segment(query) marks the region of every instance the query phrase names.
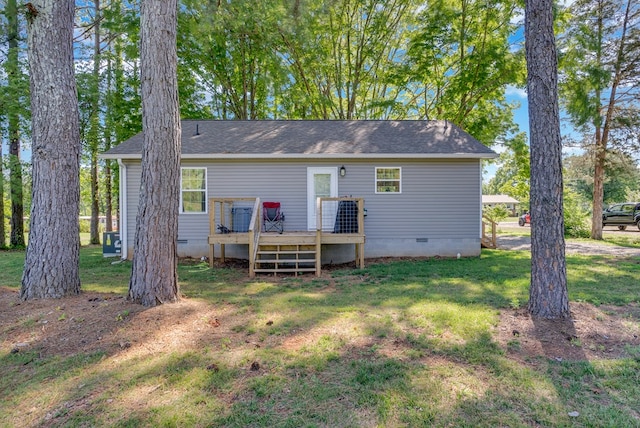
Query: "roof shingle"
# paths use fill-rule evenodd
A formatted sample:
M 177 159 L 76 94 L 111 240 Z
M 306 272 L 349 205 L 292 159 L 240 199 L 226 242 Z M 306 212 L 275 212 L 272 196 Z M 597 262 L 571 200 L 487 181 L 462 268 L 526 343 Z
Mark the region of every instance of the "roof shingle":
M 447 121 L 427 121 L 409 120 L 405 121 L 365 120 L 361 121 L 313 120 L 282 121 L 278 120 L 258 121 L 182 120 L 182 158 L 254 158 L 339 157 L 354 158 L 435 157 L 494 158 L 497 154 L 455 125 Z M 140 158 L 144 136 L 140 133 L 106 152 L 103 158 Z

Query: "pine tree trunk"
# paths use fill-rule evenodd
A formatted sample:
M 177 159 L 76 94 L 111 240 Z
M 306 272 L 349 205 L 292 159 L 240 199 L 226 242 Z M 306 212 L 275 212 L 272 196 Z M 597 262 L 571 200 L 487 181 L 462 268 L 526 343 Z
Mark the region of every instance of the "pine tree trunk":
M 112 200 L 113 196 L 112 187 L 113 186 L 112 177 L 113 172 L 111 166 L 111 160 L 105 160 L 103 185 L 105 190 L 104 194 L 105 202 L 105 231 L 110 233 L 113 229 L 113 204 Z M 105 134 L 105 151 L 111 149 L 111 137 L 112 139 L 111 131 L 107 131 Z
M 179 197 L 181 136 L 177 84 L 177 49 L 176 44 L 177 0 L 143 0 L 141 6 L 141 40 L 140 44 L 141 58 L 141 86 L 144 140 L 143 145 L 140 199 L 137 216 L 132 273 L 129 289 L 129 299 L 145 306 L 150 306 L 178 300 L 177 263 L 177 236 Z
M 111 55 L 107 55 L 106 79 L 107 79 L 106 87 L 107 89 L 105 98 L 106 100 L 106 114 L 105 125 L 103 130 L 104 146 L 104 150 L 107 151 L 112 147 L 112 143 L 114 132 L 114 117 L 113 94 L 113 65 Z M 104 179 L 103 186 L 105 190 L 105 231 L 110 233 L 113 229 L 112 225 L 113 205 L 112 199 L 113 195 L 112 186 L 112 176 L 113 172 L 111 166 L 111 160 L 106 159 L 104 169 Z M 108 31 L 106 37 L 111 37 Z
M 8 46 L 7 69 L 8 73 L 7 77 L 8 89 L 12 103 L 16 103 L 8 108 L 7 114 L 8 120 L 10 188 L 11 212 L 10 224 L 11 228 L 10 239 L 10 246 L 14 248 L 21 248 L 25 247 L 24 230 L 24 208 L 22 166 L 20 158 L 20 133 L 19 128 L 20 120 L 17 103 L 19 98 L 18 91 L 19 70 L 18 45 L 18 25 L 17 4 L 16 0 L 8 0 L 5 11 L 8 25 Z M 5 211 L 0 211 L 3 215 Z
M 30 65 L 32 126 L 32 202 L 30 231 L 20 295 L 22 299 L 47 298 L 57 298 L 80 293 L 79 265 L 79 163 L 80 141 L 77 96 L 74 73 L 72 43 L 75 5 L 73 0 L 41 0 L 27 9 L 28 33 L 28 52 Z
M 90 163 L 91 189 L 91 208 L 90 231 L 90 244 L 96 245 L 100 244 L 99 227 L 99 209 L 98 160 L 97 146 L 94 151 L 93 147 L 92 150 Z
M 3 165 L 2 146 L 0 143 L 0 249 L 6 248 L 6 232 L 4 216 L 4 176 Z
M 604 168 L 606 157 L 606 148 L 602 144 L 602 138 L 599 126 L 598 128 L 595 147 L 594 162 L 593 189 L 592 218 L 591 239 L 602 240 L 603 224 L 602 226 L 604 191 L 604 186 L 605 172 Z
M 89 137 L 91 189 L 91 209 L 90 232 L 90 244 L 100 244 L 99 227 L 99 195 L 98 172 L 99 131 L 100 125 L 99 111 L 100 105 L 100 79 L 101 47 L 100 43 L 101 37 L 101 28 L 100 24 L 101 20 L 100 4 L 100 0 L 94 0 L 94 41 L 93 64 L 92 102 Z
M 525 19 L 526 55 L 528 76 L 527 81 L 530 129 L 531 187 L 530 193 L 531 213 L 531 276 L 530 297 L 528 308 L 532 315 L 550 319 L 570 317 L 566 277 L 562 182 L 561 145 L 557 91 L 557 58 L 553 28 L 553 0 L 526 0 Z
M 609 101 L 606 107 L 606 112 L 603 126 L 597 128 L 597 133 L 595 154 L 594 177 L 593 206 L 592 229 L 591 235 L 592 239 L 602 239 L 602 220 L 604 192 L 605 168 L 609 136 L 614 118 L 614 111 L 619 108 L 619 103 L 624 102 L 617 99 L 617 92 L 618 88 L 621 83 L 625 65 L 629 55 L 627 52 L 629 43 L 628 36 L 630 21 L 632 19 L 632 0 L 627 0 L 625 10 L 616 57 L 609 96 Z

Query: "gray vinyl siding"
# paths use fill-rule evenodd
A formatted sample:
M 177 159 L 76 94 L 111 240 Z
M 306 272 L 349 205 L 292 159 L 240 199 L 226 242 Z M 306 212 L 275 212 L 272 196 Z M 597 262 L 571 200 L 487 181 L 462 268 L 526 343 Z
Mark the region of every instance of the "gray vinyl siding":
M 127 229 L 127 233 L 126 237 L 129 250 L 128 257 L 133 257 L 133 246 L 135 235 L 135 226 L 139 200 L 141 177 L 141 166 L 140 162 L 131 163 L 126 161 L 126 172 L 127 176 L 126 189 L 126 204 L 127 220 L 126 225 Z
M 279 201 L 286 216 L 285 230 L 307 230 L 307 167 L 327 166 L 338 168 L 344 164 L 347 176 L 338 178 L 338 191 L 340 196 L 364 197 L 366 210 L 365 231 L 368 243 L 390 241 L 415 243 L 416 239 L 436 241 L 441 240 L 468 241 L 479 250 L 481 207 L 481 169 L 479 160 L 379 160 L 361 161 L 333 159 L 314 161 L 287 160 L 277 161 L 183 161 L 182 167 L 207 167 L 207 183 L 208 197 L 260 197 L 262 201 Z M 180 214 L 179 219 L 179 249 L 188 247 L 197 248 L 196 253 L 206 255 L 209 214 Z M 127 163 L 127 185 L 128 247 L 132 249 L 139 193 L 141 169 L 139 163 Z M 375 167 L 402 167 L 402 194 L 375 194 Z M 395 251 L 387 256 L 398 255 Z
M 397 239 L 426 238 L 478 238 L 480 234 L 481 186 L 481 177 L 479 160 L 459 161 L 433 160 L 431 161 L 376 161 L 358 164 L 344 164 L 347 171 L 346 177 L 339 179 L 340 195 L 364 196 L 367 215 L 365 222 L 366 238 Z M 402 167 L 402 193 L 375 194 L 375 167 Z

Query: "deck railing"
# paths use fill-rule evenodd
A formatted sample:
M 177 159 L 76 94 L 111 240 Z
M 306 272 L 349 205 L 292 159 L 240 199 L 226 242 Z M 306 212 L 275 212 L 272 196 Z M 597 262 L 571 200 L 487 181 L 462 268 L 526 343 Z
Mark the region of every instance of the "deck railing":
M 348 197 L 317 197 L 316 214 L 317 257 L 319 258 L 321 242 L 327 242 L 327 234 L 338 234 L 348 239 L 347 236 L 353 236 L 353 242 L 355 245 L 355 255 L 356 267 L 364 268 L 364 219 L 365 215 L 364 202 L 364 198 Z M 320 260 L 318 260 L 318 267 L 320 264 Z
M 210 209 L 209 218 L 209 226 L 210 234 L 228 234 L 232 232 L 242 231 L 249 234 L 249 255 L 250 259 L 254 259 L 261 228 L 261 214 L 259 209 L 261 205 L 260 199 L 252 197 L 248 198 L 209 198 L 209 205 Z M 245 225 L 234 224 L 234 220 L 233 209 L 251 208 L 252 212 L 248 225 L 247 230 L 244 230 Z M 211 266 L 213 264 L 214 254 L 214 247 L 210 244 L 209 258 Z M 223 244 L 221 247 L 221 261 L 225 258 L 225 249 Z M 244 218 L 238 214 L 237 218 Z
M 255 275 L 255 262 L 259 246 L 260 235 L 262 227 L 261 228 L 262 215 L 260 198 L 256 198 L 254 205 L 251 219 L 249 225 L 249 274 L 252 279 Z
M 482 220 L 482 230 L 481 243 L 484 247 L 489 248 L 497 248 L 497 223 L 483 215 Z M 487 233 L 487 226 L 490 226 L 490 234 Z
M 352 197 L 317 197 L 316 214 L 316 230 L 324 232 L 341 233 L 364 233 L 364 199 Z
M 210 266 L 213 266 L 215 255 L 214 245 L 220 245 L 220 259 L 224 264 L 225 256 L 225 244 L 248 244 L 249 273 L 252 278 L 255 274 L 256 262 L 261 245 L 315 245 L 315 256 L 316 274 L 320 275 L 322 244 L 355 244 L 356 267 L 364 268 L 364 220 L 365 214 L 363 198 L 343 197 L 317 198 L 315 231 L 289 231 L 282 234 L 261 234 L 262 226 L 262 204 L 260 198 L 209 198 L 210 215 L 209 222 L 209 256 Z M 248 220 L 248 209 L 252 210 Z

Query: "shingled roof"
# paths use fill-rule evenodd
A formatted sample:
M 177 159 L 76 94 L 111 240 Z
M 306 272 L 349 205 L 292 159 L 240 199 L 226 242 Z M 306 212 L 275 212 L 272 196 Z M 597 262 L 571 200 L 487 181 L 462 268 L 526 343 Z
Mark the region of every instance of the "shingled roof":
M 337 120 L 255 121 L 186 120 L 182 122 L 182 159 L 231 158 L 398 158 L 495 158 L 497 154 L 449 121 L 419 121 L 415 120 L 399 121 L 375 120 L 341 121 Z M 141 132 L 103 154 L 102 158 L 119 159 L 141 159 L 143 136 Z

